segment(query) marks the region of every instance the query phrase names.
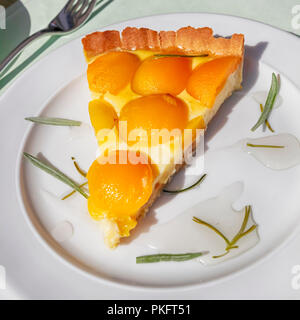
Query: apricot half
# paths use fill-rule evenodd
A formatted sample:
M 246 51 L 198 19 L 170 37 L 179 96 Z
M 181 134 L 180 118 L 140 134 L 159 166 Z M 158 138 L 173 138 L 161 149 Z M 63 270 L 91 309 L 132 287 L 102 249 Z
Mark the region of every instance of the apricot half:
M 89 104 L 89 110 L 90 120 L 97 136 L 98 131 L 102 129 L 112 129 L 116 123 L 118 118 L 118 117 L 113 107 L 108 103 L 104 101 L 99 99 L 94 99 L 96 100 L 92 100 Z
M 165 129 L 170 132 L 174 129 L 178 129 L 181 131 L 186 127 L 188 120 L 188 109 L 185 103 L 180 99 L 168 94 L 160 94 L 158 95 L 151 95 L 138 98 L 127 103 L 122 109 L 119 117 L 119 121 L 126 121 L 127 125 L 127 140 L 132 131 L 136 129 L 142 129 L 147 135 L 147 140 L 150 145 L 151 142 L 151 136 L 153 133 L 152 129 L 156 129 L 160 130 Z M 129 145 L 130 141 L 128 141 Z
M 137 70 L 132 80 L 132 90 L 141 95 L 159 94 L 166 93 L 177 95 L 185 89 L 189 77 L 191 73 L 191 58 L 173 57 L 162 57 L 160 58 L 150 58 L 143 61 Z
M 95 160 L 89 169 L 87 176 L 90 195 L 88 202 L 89 211 L 92 217 L 97 220 L 104 218 L 117 218 L 123 220 L 127 217 L 134 216 L 138 211 L 148 200 L 151 195 L 153 179 L 152 168 L 145 154 L 145 160 L 138 163 L 131 163 L 132 151 L 124 150 L 118 150 L 116 151 L 111 151 L 106 162 Z M 126 159 L 125 163 L 119 159 Z
M 103 55 L 99 57 L 94 61 L 88 65 L 87 74 L 88 81 L 90 90 L 99 93 L 104 93 L 109 92 L 114 95 L 117 95 L 130 82 L 132 77 L 139 65 L 140 61 L 138 57 L 134 54 L 125 52 L 111 52 Z
M 214 104 L 216 97 L 223 88 L 229 75 L 235 71 L 237 67 L 240 62 L 240 57 L 235 57 L 229 56 L 215 59 L 200 65 L 194 69 L 188 81 L 186 90 L 189 94 L 200 102 L 204 106 L 208 108 L 212 108 Z

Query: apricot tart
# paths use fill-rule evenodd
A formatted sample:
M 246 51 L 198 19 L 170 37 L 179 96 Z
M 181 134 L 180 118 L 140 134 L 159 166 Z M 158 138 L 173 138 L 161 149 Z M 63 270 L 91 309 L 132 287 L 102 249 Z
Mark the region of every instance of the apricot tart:
M 206 27 L 197 29 L 190 27 L 181 28 L 177 31 L 156 31 L 144 28 L 128 28 L 121 32 L 113 31 L 95 32 L 82 39 L 85 56 L 88 64 L 87 71 L 87 78 L 92 97 L 89 107 L 90 119 L 98 141 L 99 148 L 97 158 L 90 167 L 87 175 L 90 195 L 88 201 L 88 207 L 91 217 L 100 222 L 104 235 L 105 243 L 112 248 L 118 245 L 122 237 L 128 237 L 135 226 L 139 217 L 143 216 L 173 174 L 184 165 L 177 161 L 183 157 L 183 149 L 195 148 L 197 134 L 193 133 L 188 145 L 183 145 L 183 131 L 188 130 L 205 129 L 226 98 L 230 96 L 234 90 L 241 88 L 244 50 L 244 38 L 242 34 L 235 34 L 230 38 L 214 37 L 211 29 Z M 154 139 L 155 135 L 162 130 L 174 132 L 169 140 Z

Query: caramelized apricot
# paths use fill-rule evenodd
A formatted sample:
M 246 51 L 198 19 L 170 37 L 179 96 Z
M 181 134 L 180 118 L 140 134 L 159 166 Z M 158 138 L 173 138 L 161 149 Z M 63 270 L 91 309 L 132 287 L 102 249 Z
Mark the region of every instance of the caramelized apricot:
M 148 159 L 145 155 L 145 161 L 134 164 L 130 162 L 130 153 L 133 151 L 122 150 L 110 152 L 107 163 L 102 163 L 101 161 L 95 160 L 88 171 L 87 176 L 90 194 L 88 201 L 89 212 L 94 219 L 108 218 L 126 220 L 126 217 L 134 216 L 138 211 L 148 200 L 152 192 L 153 177 L 151 164 L 147 163 Z M 121 158 L 126 160 L 124 164 Z
M 141 95 L 168 93 L 175 95 L 177 95 L 184 90 L 191 72 L 191 59 L 178 57 L 165 57 L 161 58 L 150 58 L 143 61 L 137 70 L 132 80 L 132 90 Z
M 104 93 L 109 92 L 115 95 L 119 93 L 130 82 L 133 75 L 138 67 L 140 62 L 139 58 L 135 55 L 131 53 L 123 52 L 111 52 L 98 57 L 95 61 L 88 65 L 87 76 L 90 90 L 99 93 Z
M 168 94 L 163 94 L 159 95 L 151 95 L 138 98 L 127 103 L 122 109 L 118 120 L 127 122 L 127 132 L 128 134 L 127 139 L 133 129 L 141 129 L 146 131 L 148 143 L 151 143 L 151 134 L 153 133 L 152 129 L 166 129 L 171 132 L 174 129 L 178 129 L 182 131 L 186 126 L 188 121 L 188 109 L 185 103 L 180 99 Z M 128 141 L 129 145 L 130 141 Z
M 235 71 L 240 61 L 240 57 L 233 57 L 229 56 L 215 59 L 200 65 L 194 69 L 187 83 L 187 91 L 190 95 L 196 99 L 204 106 L 208 108 L 213 107 L 215 99 L 218 94 L 224 86 L 229 75 Z

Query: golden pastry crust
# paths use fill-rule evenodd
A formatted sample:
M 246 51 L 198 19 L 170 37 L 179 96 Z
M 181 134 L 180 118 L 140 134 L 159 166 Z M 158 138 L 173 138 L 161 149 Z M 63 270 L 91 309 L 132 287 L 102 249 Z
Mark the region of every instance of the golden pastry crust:
M 238 56 L 243 57 L 244 49 L 244 36 L 241 34 L 233 34 L 231 38 L 214 37 L 212 29 L 207 27 L 201 28 L 185 27 L 175 31 L 162 31 L 158 32 L 147 28 L 137 28 L 127 27 L 121 32 L 115 30 L 111 30 L 102 32 L 95 32 L 84 37 L 82 41 L 86 58 L 88 62 L 95 57 L 108 51 L 123 50 L 149 50 L 163 52 L 180 52 L 192 54 L 209 54 L 215 56 Z

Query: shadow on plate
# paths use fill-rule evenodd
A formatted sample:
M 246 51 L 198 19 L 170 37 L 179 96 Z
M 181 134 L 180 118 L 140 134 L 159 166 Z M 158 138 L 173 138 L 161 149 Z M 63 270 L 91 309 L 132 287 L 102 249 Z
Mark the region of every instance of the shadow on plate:
M 259 75 L 259 61 L 268 43 L 266 42 L 259 42 L 256 46 L 251 46 L 245 45 L 245 51 L 244 66 L 243 75 L 242 90 L 236 92 L 229 98 L 225 101 L 209 125 L 205 133 L 205 150 L 206 152 L 209 148 L 207 144 L 215 135 L 226 123 L 228 119 L 230 114 L 241 99 L 246 95 L 247 95 L 254 85 Z

